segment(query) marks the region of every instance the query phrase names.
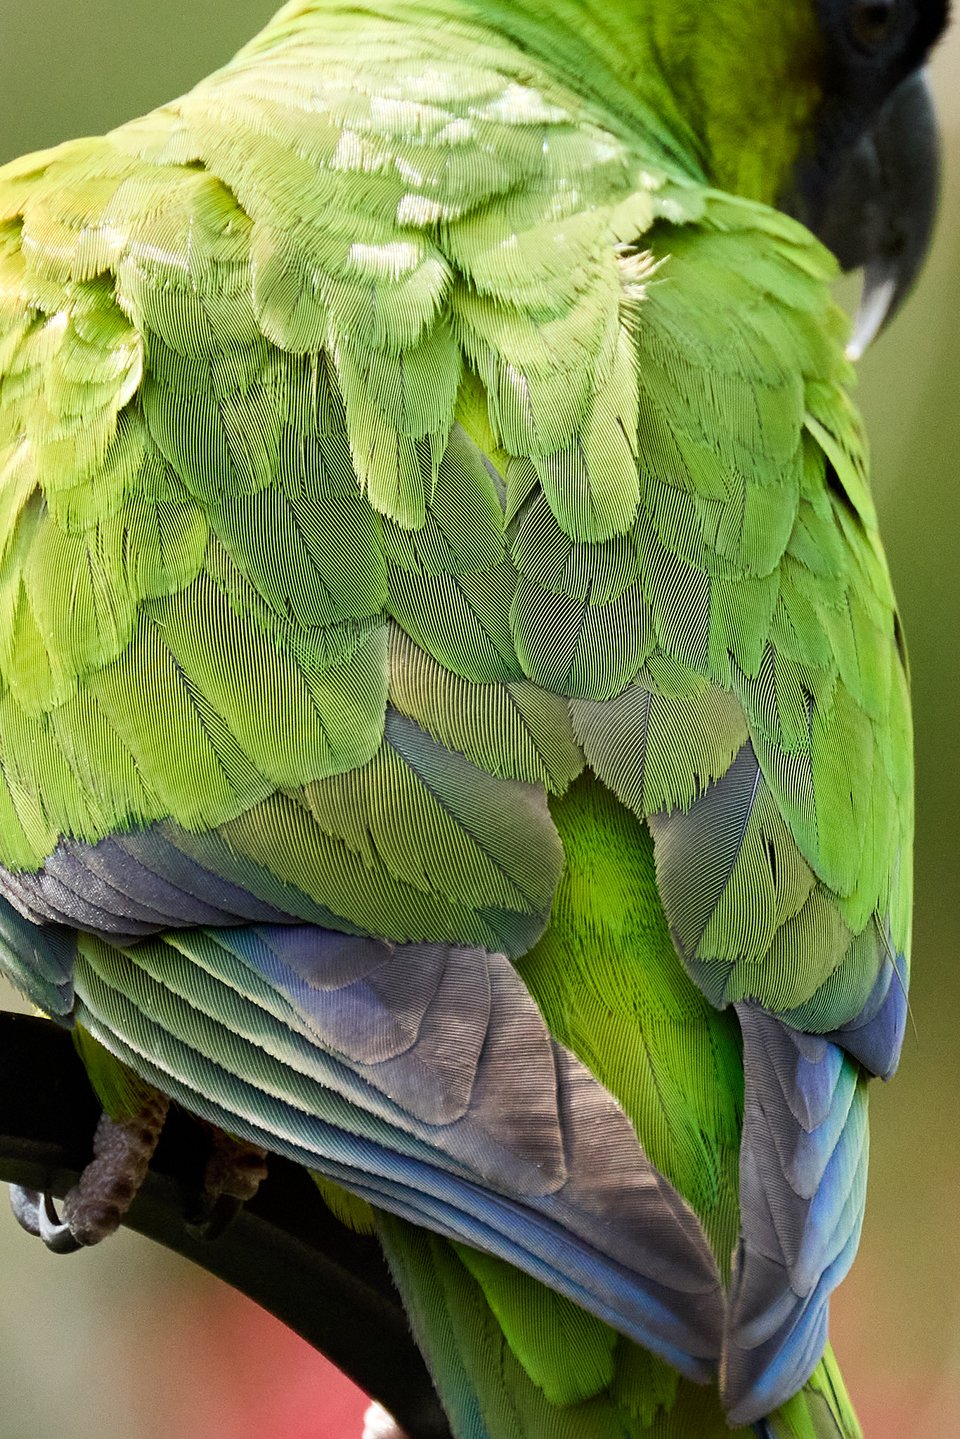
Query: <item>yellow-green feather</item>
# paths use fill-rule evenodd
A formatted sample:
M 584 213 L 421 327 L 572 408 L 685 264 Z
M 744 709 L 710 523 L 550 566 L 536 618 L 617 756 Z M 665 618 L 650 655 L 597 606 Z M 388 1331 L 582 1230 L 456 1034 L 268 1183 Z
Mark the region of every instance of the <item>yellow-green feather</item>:
M 155 1089 L 101 1044 L 81 1025 L 76 1025 L 72 1032 L 73 1042 L 104 1111 L 111 1119 L 119 1122 L 136 1119 L 142 1115 L 145 1108 L 152 1108 L 156 1095 Z
M 697 1208 L 725 1271 L 737 1237 L 737 1161 L 743 1078 L 736 1021 L 710 1005 L 750 998 L 819 1033 L 856 1015 L 891 947 L 905 949 L 909 934 L 911 783 L 907 682 L 830 284 L 835 267 L 803 229 L 768 209 L 813 113 L 815 41 L 811 6 L 637 5 L 617 17 L 599 0 L 390 0 L 366 9 L 295 2 L 230 65 L 182 99 L 104 138 L 74 142 L 0 171 L 0 863 L 34 875 L 65 838 L 90 844 L 160 825 L 219 878 L 305 922 L 397 940 L 447 940 L 512 953 L 551 1027 L 622 1101 L 651 1157 Z M 523 1278 L 384 1219 L 382 1230 L 436 1369 L 463 1439 L 489 1432 L 576 1436 L 722 1433 L 718 1404 Z M 159 976 L 199 985 L 206 936 L 120 949 L 101 938 L 81 939 L 80 978 L 138 1033 L 117 1039 L 150 1070 L 175 1031 L 192 1075 L 192 1011 L 165 997 Z M 760 766 L 753 804 L 716 893 L 691 869 L 673 874 L 642 823 L 695 825 L 697 804 L 750 744 Z M 797 1400 L 775 1421 L 785 1439 L 856 1432 L 825 1378 L 824 1398 Z M 85 1038 L 79 1042 L 110 1108 L 131 1099 Z M 770 57 L 763 84 L 724 86 L 761 45 Z M 253 1045 L 240 1048 L 235 1085 L 265 1083 Z M 137 997 L 141 984 L 160 1008 L 148 1024 L 111 987 Z M 251 983 L 228 996 L 248 1016 Z M 586 1359 L 571 1373 L 571 1335 Z

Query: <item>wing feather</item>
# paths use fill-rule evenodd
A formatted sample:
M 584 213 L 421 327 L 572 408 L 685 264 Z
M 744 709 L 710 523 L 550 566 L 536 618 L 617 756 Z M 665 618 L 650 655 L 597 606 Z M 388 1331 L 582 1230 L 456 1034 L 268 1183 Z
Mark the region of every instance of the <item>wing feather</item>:
M 0 935 L 8 969 L 53 1014 L 76 1013 L 102 1041 L 212 1119 L 290 1152 L 390 1209 L 514 1261 L 698 1374 L 720 1355 L 713 1298 L 702 1333 L 670 1297 L 672 1243 L 713 1295 L 697 1224 L 650 1165 L 612 1100 L 543 1030 L 504 958 L 530 949 L 547 921 L 563 858 L 547 804 L 587 765 L 653 832 L 660 893 L 682 963 L 715 1005 L 737 1004 L 745 1037 L 744 1231 L 727 1322 L 726 1384 L 738 1414 L 786 1397 L 818 1360 L 827 1296 L 857 1242 L 863 1124 L 861 1070 L 891 1073 L 902 1041 L 909 927 L 912 774 L 907 683 L 825 253 L 793 222 L 670 170 L 505 43 L 429 54 L 430 97 L 418 27 L 331 12 L 323 26 L 283 24 L 179 102 L 99 140 L 82 140 L 0 170 Z M 574 1166 L 562 1197 L 535 1193 L 524 1123 Z M 525 1114 L 509 1051 L 522 1013 L 543 1103 Z M 840 1064 L 818 1135 L 839 1135 L 826 1167 L 797 1106 Z M 310 943 L 336 968 L 361 955 L 372 967 L 336 988 L 302 987 Z M 648 1202 L 664 1258 L 630 1248 L 627 1231 Z M 460 1006 L 472 1015 L 457 1053 L 446 1018 Z M 405 1104 L 376 1089 L 378 1064 Z

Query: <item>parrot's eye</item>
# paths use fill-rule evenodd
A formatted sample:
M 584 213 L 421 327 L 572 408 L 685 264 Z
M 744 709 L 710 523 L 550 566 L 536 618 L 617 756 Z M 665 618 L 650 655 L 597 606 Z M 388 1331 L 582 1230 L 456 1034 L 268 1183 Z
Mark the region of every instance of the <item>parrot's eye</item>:
M 874 50 L 884 43 L 893 30 L 897 7 L 897 0 L 854 0 L 849 21 L 851 34 L 858 46 L 865 50 Z

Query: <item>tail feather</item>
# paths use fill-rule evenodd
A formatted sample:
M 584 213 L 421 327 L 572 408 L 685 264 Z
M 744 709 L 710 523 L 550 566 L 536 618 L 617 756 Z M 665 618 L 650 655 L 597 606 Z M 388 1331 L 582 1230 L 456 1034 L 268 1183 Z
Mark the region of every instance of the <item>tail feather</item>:
M 829 1295 L 848 1270 L 856 1251 L 864 1209 L 868 1137 L 866 1079 L 858 1065 L 830 1040 L 797 1032 L 755 1005 L 737 1005 L 744 1040 L 745 1112 L 740 1164 L 741 1237 L 730 1295 L 721 1383 L 732 1421 L 754 1423 L 800 1388 L 816 1368 L 826 1342 Z
M 715 1388 L 696 1385 L 671 1374 L 650 1404 L 637 1405 L 625 1391 L 629 1388 L 621 1372 L 591 1396 L 564 1405 L 552 1402 L 514 1353 L 481 1288 L 448 1241 L 385 1213 L 379 1217 L 379 1235 L 419 1345 L 423 1351 L 456 1439 L 732 1439 Z M 618 1371 L 630 1365 L 632 1347 L 626 1338 L 618 1337 Z M 578 1355 L 571 1351 L 565 1356 L 570 1367 L 577 1366 Z M 742 1439 L 750 1439 L 750 1430 L 739 1430 Z
M 802 1390 L 778 1410 L 755 1426 L 758 1439 L 863 1439 L 861 1428 L 846 1390 L 835 1356 L 828 1344 L 819 1364 Z
M 613 1336 L 613 1364 L 608 1375 L 598 1366 L 592 1386 L 585 1366 L 578 1385 L 570 1381 L 568 1403 L 550 1397 L 542 1351 L 551 1341 L 532 1310 L 529 1335 L 542 1350 L 533 1360 L 515 1334 L 506 1334 L 488 1299 L 489 1284 L 479 1282 L 460 1246 L 382 1211 L 376 1216 L 379 1238 L 456 1439 L 738 1439 L 863 1439 L 829 1346 L 803 1390 L 771 1415 L 746 1428 L 729 1429 L 716 1387 L 692 1384 L 622 1336 Z M 581 1353 L 569 1334 L 554 1336 L 557 1347 L 553 1365 L 577 1370 Z M 535 1290 L 537 1281 L 520 1275 L 521 1283 Z

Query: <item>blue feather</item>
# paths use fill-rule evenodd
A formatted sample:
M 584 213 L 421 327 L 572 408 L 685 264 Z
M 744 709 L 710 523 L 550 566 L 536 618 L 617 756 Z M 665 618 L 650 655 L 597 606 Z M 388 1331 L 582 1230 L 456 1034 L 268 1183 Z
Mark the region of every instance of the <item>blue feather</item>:
M 829 1037 L 862 1063 L 871 1074 L 889 1079 L 897 1069 L 905 1031 L 908 1012 L 907 983 L 907 963 L 904 954 L 897 954 L 894 960 L 886 958 L 876 981 L 859 1015 Z
M 220 1127 L 320 1171 L 373 1204 L 504 1258 L 572 1299 L 695 1379 L 706 1380 L 715 1372 L 722 1331 L 722 1292 L 712 1252 L 694 1213 L 646 1157 L 624 1113 L 581 1063 L 553 1040 L 528 992 L 504 956 L 443 945 L 395 945 L 294 925 L 183 931 L 125 949 L 97 940 L 82 940 L 77 960 L 78 1018 L 101 1042 L 179 1102 Z
M 829 1295 L 847 1272 L 855 1254 L 862 1222 L 866 1185 L 866 1084 L 855 1062 L 830 1040 L 800 1033 L 754 1005 L 738 1005 L 744 1041 L 745 1111 L 741 1156 L 741 1238 L 731 1290 L 721 1379 L 730 1423 L 756 1423 L 795 1393 L 812 1373 L 826 1344 Z
M 75 937 L 67 930 L 54 925 L 38 926 L 27 919 L 4 898 L 0 895 L 0 964 L 13 982 L 36 1006 L 65 1025 L 72 1025 L 73 993 L 73 965 L 76 949 Z

